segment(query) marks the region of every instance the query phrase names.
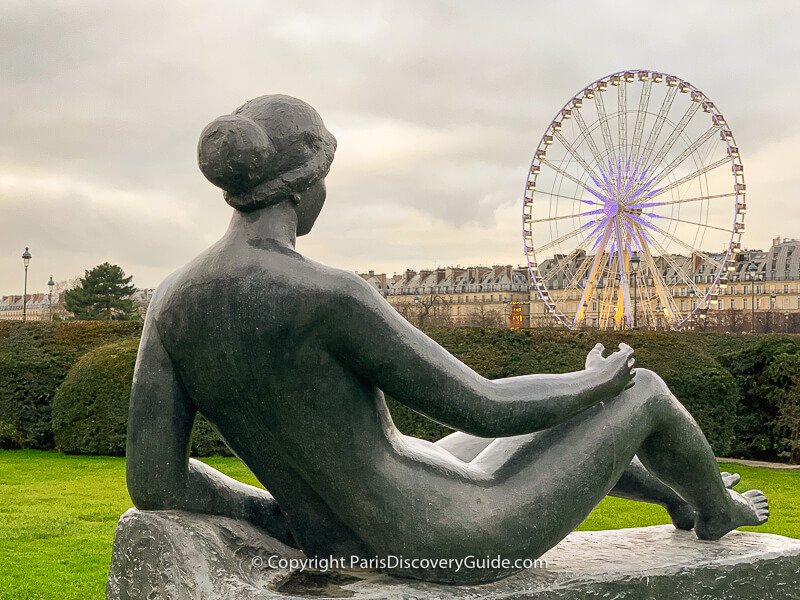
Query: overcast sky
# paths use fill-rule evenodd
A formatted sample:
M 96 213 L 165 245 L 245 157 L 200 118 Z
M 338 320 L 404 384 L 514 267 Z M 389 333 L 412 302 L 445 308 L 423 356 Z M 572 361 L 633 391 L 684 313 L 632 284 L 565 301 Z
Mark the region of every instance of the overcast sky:
M 318 110 L 340 143 L 328 182 L 328 202 L 313 232 L 298 241 L 298 251 L 323 262 L 350 270 L 402 271 L 409 266 L 522 263 L 520 205 L 528 165 L 543 130 L 563 103 L 587 83 L 607 73 L 626 68 L 650 68 L 678 75 L 702 89 L 727 117 L 742 153 L 748 187 L 746 247 L 767 247 L 774 236 L 800 237 L 800 213 L 797 209 L 800 77 L 800 2 L 728 0 L 599 2 L 507 1 L 238 1 L 134 2 L 3 0 L 0 4 L 0 294 L 22 293 L 22 249 L 32 248 L 29 291 L 43 291 L 49 276 L 67 280 L 106 260 L 122 265 L 138 287 L 152 287 L 223 234 L 232 211 L 196 167 L 196 141 L 207 122 L 264 93 L 286 93 L 306 100 Z

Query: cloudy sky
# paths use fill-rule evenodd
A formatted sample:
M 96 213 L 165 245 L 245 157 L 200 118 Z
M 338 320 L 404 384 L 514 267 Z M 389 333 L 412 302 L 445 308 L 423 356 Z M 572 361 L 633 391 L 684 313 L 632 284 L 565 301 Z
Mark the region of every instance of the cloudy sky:
M 312 234 L 298 241 L 298 250 L 315 259 L 350 270 L 401 271 L 407 267 L 481 263 L 521 263 L 520 199 L 532 153 L 556 110 L 583 85 L 607 73 L 626 68 L 649 68 L 675 74 L 702 88 L 725 114 L 742 151 L 748 186 L 747 247 L 766 247 L 773 236 L 800 237 L 798 201 L 800 133 L 799 3 L 795 0 L 655 1 L 349 1 L 255 0 L 150 2 L 3 0 L 0 4 L 0 294 L 22 292 L 22 249 L 31 247 L 30 291 L 44 290 L 50 272 L 58 280 L 68 279 L 105 260 L 121 264 L 139 287 L 151 287 L 222 235 L 232 211 L 196 168 L 197 135 L 210 120 L 263 93 L 287 93 L 314 105 L 340 142 L 328 183 L 328 202 Z

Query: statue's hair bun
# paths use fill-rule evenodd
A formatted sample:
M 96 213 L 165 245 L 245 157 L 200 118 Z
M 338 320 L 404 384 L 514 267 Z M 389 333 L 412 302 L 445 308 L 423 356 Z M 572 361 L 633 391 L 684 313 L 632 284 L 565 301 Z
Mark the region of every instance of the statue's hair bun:
M 319 114 L 308 104 L 296 98 L 276 94 L 262 96 L 247 102 L 231 114 L 217 118 L 203 130 L 198 146 L 198 160 L 200 168 L 207 179 L 224 190 L 224 198 L 229 205 L 240 211 L 252 211 L 285 201 L 299 202 L 300 195 L 317 181 L 325 177 L 333 160 L 337 140 L 325 127 Z
M 264 129 L 251 119 L 245 116 L 234 114 L 219 117 L 209 124 L 201 134 L 198 146 L 198 160 L 201 171 L 209 181 L 229 194 L 235 195 L 250 189 L 272 175 L 271 168 L 274 162 L 276 150 Z

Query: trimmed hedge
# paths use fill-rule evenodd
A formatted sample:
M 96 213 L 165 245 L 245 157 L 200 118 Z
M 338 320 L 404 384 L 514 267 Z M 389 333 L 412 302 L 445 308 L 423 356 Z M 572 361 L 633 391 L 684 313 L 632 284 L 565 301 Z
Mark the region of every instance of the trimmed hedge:
M 133 374 L 138 347 L 138 339 L 128 339 L 96 348 L 83 356 L 69 371 L 64 381 L 58 389 L 53 403 L 52 420 L 57 450 L 71 454 L 125 455 L 125 449 L 129 401 Z M 192 454 L 200 456 L 215 454 L 231 454 L 222 440 L 205 419 L 197 417 L 192 438 Z
M 768 335 L 759 338 L 757 343 L 745 349 L 721 356 L 720 361 L 736 379 L 741 390 L 735 431 L 736 443 L 734 449 L 734 455 L 757 459 L 775 459 L 780 452 L 797 453 L 796 441 L 792 441 L 792 428 L 796 439 L 798 424 L 788 430 L 784 424 L 792 419 L 788 415 L 800 411 L 793 397 L 787 396 L 798 383 L 795 371 L 785 367 L 793 365 L 800 353 L 800 336 Z
M 18 322 L 0 321 L 0 448 L 27 448 L 48 449 L 53 447 L 53 437 L 51 425 L 51 405 L 56 390 L 75 361 L 87 351 L 99 345 L 126 338 L 138 339 L 142 323 L 122 322 Z
M 783 389 L 792 357 L 800 354 L 800 336 L 738 335 L 692 332 L 605 331 L 527 330 L 513 331 L 492 329 L 440 328 L 428 330 L 428 334 L 461 360 L 485 376 L 492 379 L 532 373 L 555 373 L 582 369 L 586 353 L 599 340 L 611 351 L 623 340 L 636 348 L 637 365 L 656 370 L 699 422 L 717 454 L 774 459 L 797 436 L 780 429 L 779 422 L 794 419 L 798 411 Z M 97 322 L 27 323 L 0 322 L 0 447 L 53 448 L 53 422 L 57 424 L 59 447 L 71 452 L 122 452 L 130 379 L 141 324 L 129 322 Z M 430 440 L 440 439 L 450 430 L 387 398 L 398 428 L 405 433 Z M 203 455 L 229 452 L 207 421 L 198 419 L 194 430 L 193 452 Z M 74 364 L 76 369 L 60 393 L 58 414 L 50 415 L 56 390 Z M 82 414 L 106 415 L 104 424 L 80 424 Z M 92 349 L 97 349 L 78 366 L 75 361 Z

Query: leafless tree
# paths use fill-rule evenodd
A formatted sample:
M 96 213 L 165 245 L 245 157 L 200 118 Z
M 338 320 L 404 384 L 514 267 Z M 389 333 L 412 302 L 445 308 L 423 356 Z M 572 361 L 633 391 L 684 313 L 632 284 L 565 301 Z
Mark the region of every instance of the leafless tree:
M 505 319 L 503 313 L 484 302 L 480 302 L 476 307 L 475 305 L 465 320 L 465 324 L 470 327 L 489 328 L 499 328 L 504 326 Z

